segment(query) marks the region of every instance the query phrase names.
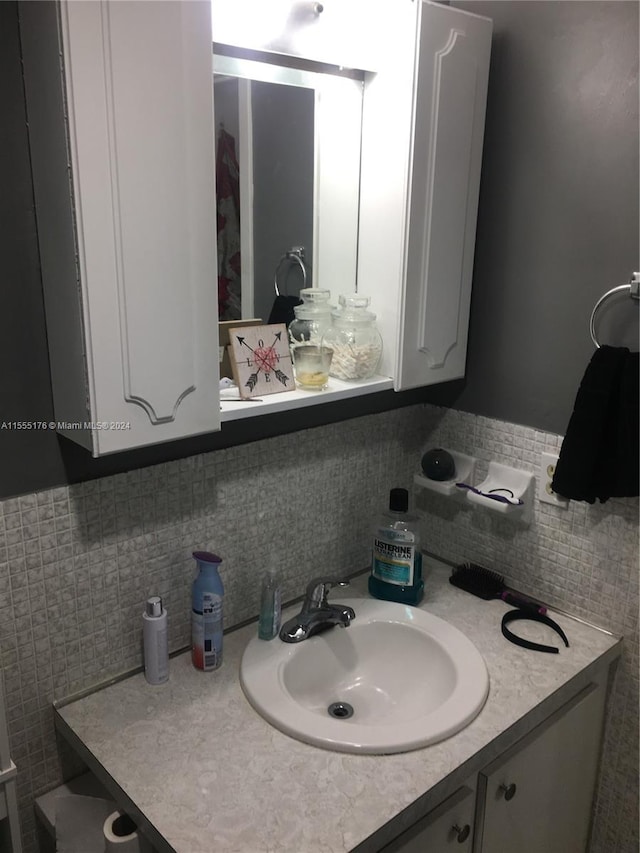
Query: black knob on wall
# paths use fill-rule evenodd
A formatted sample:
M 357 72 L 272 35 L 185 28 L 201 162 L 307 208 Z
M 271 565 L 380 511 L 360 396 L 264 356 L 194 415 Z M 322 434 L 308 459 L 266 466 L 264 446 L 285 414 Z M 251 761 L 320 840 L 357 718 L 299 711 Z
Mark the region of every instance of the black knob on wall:
M 471 829 L 470 825 L 466 824 L 462 827 L 461 827 L 454 823 L 452 830 L 458 843 L 464 843 L 469 836 Z
M 505 800 L 510 801 L 514 797 L 516 793 L 517 787 L 515 783 L 508 784 L 510 785 L 500 784 L 499 791 L 503 793 Z

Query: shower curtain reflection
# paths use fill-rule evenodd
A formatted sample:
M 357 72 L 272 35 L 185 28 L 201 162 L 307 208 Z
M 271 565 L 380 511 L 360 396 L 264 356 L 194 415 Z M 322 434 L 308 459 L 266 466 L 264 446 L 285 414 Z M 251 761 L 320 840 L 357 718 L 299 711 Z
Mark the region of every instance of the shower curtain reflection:
M 241 318 L 241 273 L 239 169 L 236 153 L 235 139 L 221 123 L 217 139 L 216 152 L 217 238 L 218 264 L 218 311 L 220 320 L 232 320 Z

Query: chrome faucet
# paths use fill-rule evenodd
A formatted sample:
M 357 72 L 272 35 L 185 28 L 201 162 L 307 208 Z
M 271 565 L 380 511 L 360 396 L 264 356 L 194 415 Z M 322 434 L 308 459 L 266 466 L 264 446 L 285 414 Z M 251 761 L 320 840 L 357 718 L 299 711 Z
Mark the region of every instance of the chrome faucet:
M 327 577 L 315 578 L 307 585 L 305 598 L 300 613 L 285 623 L 282 627 L 279 635 L 281 640 L 288 643 L 299 643 L 315 634 L 337 625 L 348 627 L 356 614 L 351 607 L 338 604 L 334 605 L 328 603 L 327 598 L 328 592 L 332 587 L 339 586 L 343 587 L 349 585 L 349 580 Z

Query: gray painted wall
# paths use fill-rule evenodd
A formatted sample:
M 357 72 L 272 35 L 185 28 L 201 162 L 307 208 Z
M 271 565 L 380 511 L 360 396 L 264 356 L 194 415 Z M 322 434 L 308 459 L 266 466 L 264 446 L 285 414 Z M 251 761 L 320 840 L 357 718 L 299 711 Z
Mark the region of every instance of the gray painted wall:
M 628 281 L 631 273 L 639 268 L 638 136 L 638 2 L 578 2 L 563 0 L 498 2 L 470 1 L 451 4 L 493 18 L 494 28 L 466 378 L 463 389 L 447 390 L 441 401 L 465 411 L 564 434 L 580 379 L 593 352 L 588 323 L 595 302 L 606 290 Z M 633 340 L 637 349 L 637 311 L 627 298 L 602 320 L 603 342 L 619 345 Z M 607 331 L 608 319 L 627 330 L 618 328 Z
M 593 350 L 587 327 L 593 304 L 606 289 L 623 282 L 638 265 L 638 5 L 634 2 L 474 0 L 456 5 L 492 17 L 495 24 L 466 380 L 410 394 L 360 398 L 350 405 L 330 405 L 289 415 L 236 423 L 210 436 L 97 460 L 49 432 L 0 430 L 0 495 L 8 496 L 133 468 L 272 435 L 422 400 L 558 433 L 564 433 L 579 381 Z M 0 160 L 2 195 L 0 241 L 3 273 L 0 294 L 0 419 L 5 420 L 51 420 L 52 411 L 20 65 L 16 3 L 0 2 L 0 53 L 2 65 Z M 622 325 L 635 318 L 627 304 L 617 308 Z
M 18 28 L 17 5 L 12 2 L 0 2 L 0 111 L 2 131 L 0 137 L 0 362 L 0 421 L 20 421 L 49 420 L 53 415 L 42 288 L 41 284 L 23 89 Z M 31 491 L 46 483 L 65 482 L 56 435 L 47 432 L 9 430 L 0 428 L 0 494 L 5 495 L 21 491 Z

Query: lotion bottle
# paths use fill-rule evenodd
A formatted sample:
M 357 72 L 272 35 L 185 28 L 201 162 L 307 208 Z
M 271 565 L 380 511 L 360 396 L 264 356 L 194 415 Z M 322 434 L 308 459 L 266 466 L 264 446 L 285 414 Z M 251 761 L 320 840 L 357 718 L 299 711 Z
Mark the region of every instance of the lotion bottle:
M 145 677 L 148 683 L 155 685 L 165 683 L 169 677 L 168 634 L 168 627 L 167 612 L 163 605 L 162 598 L 158 596 L 151 596 L 147 600 L 143 617 L 143 648 Z
M 415 605 L 421 601 L 424 587 L 418 518 L 408 512 L 408 490 L 401 488 L 395 488 L 390 491 L 389 510 L 382 515 L 375 528 L 371 572 L 368 583 L 369 592 L 375 597 L 382 599 Z
M 221 666 L 223 653 L 223 605 L 224 587 L 218 571 L 222 559 L 213 553 L 196 550 L 193 554 L 198 566 L 198 574 L 192 585 L 192 662 L 196 668 L 205 671 L 213 671 Z

